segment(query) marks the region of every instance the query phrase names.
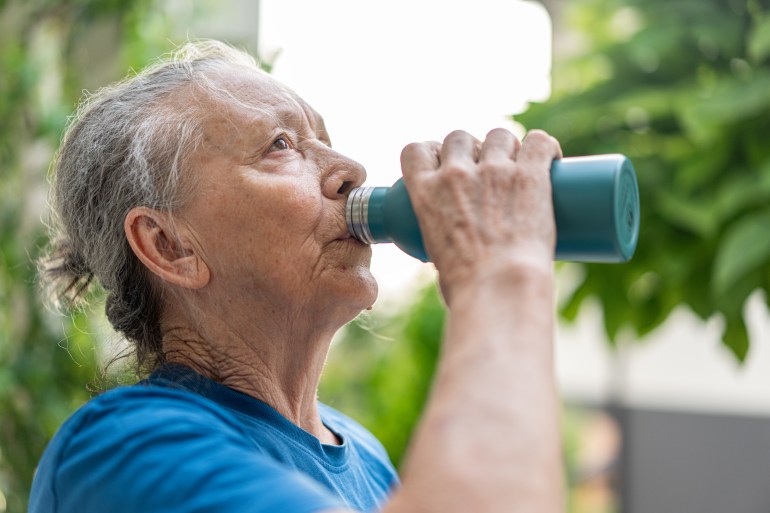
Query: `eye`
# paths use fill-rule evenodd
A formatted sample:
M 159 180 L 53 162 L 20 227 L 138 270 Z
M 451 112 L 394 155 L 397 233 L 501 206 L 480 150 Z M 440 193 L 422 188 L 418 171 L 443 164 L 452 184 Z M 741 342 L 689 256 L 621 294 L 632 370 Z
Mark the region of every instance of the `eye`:
M 284 135 L 280 135 L 271 145 L 269 151 L 282 151 L 287 150 L 291 148 L 288 138 Z

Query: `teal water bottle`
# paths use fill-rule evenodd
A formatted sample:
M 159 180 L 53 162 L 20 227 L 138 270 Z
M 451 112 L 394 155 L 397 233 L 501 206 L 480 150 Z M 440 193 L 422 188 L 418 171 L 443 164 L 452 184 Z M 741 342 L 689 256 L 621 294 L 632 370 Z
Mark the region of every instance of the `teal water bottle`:
M 557 237 L 555 259 L 563 261 L 611 263 L 626 262 L 633 256 L 637 245 L 639 228 L 639 194 L 636 176 L 632 163 L 623 154 L 565 158 L 553 161 L 551 172 L 552 191 Z M 350 192 L 346 207 L 346 219 L 350 235 L 367 244 L 394 243 L 404 252 L 423 261 L 428 261 L 418 222 L 403 181 L 399 179 L 392 187 L 359 187 Z

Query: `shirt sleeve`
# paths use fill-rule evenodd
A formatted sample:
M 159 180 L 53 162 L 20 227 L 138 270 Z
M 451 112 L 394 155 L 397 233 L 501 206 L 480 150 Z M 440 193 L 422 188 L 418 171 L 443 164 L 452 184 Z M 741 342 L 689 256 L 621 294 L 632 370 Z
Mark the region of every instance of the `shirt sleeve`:
M 223 414 L 200 400 L 196 401 L 172 390 L 159 395 L 146 388 L 90 410 L 60 452 L 54 486 L 59 513 L 82 512 L 144 513 L 169 512 L 181 513 L 204 512 L 250 513 L 269 512 L 305 513 L 347 508 L 343 500 L 309 477 L 262 454 L 235 424 Z

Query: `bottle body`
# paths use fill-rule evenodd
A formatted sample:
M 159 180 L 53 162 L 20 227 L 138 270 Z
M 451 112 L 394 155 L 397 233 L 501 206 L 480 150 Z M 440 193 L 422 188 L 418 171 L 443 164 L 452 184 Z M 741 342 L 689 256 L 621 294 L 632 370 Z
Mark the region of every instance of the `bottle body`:
M 638 186 L 634 169 L 629 159 L 622 155 L 600 155 L 585 157 L 572 157 L 553 161 L 551 169 L 551 177 L 557 241 L 554 259 L 563 261 L 612 263 L 629 261 L 637 246 L 639 226 L 639 199 Z M 419 226 L 403 182 L 401 178 L 391 187 L 362 187 L 353 190 L 349 196 L 346 211 L 348 229 L 353 237 L 370 244 L 392 242 L 405 252 L 423 261 L 428 261 Z

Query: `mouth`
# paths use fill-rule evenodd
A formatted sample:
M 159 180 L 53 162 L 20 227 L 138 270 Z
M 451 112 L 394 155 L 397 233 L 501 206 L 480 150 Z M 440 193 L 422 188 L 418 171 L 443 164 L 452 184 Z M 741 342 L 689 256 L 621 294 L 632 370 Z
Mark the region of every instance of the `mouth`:
M 371 246 L 353 237 L 349 233 L 345 232 L 347 233 L 342 234 L 333 241 L 336 242 L 341 242 L 346 244 L 355 246 L 367 248 Z
M 333 240 L 336 242 L 346 242 L 352 244 L 363 246 L 369 246 L 369 245 L 352 236 L 347 223 L 344 217 L 340 219 L 341 223 L 337 225 L 338 232 L 338 236 Z

